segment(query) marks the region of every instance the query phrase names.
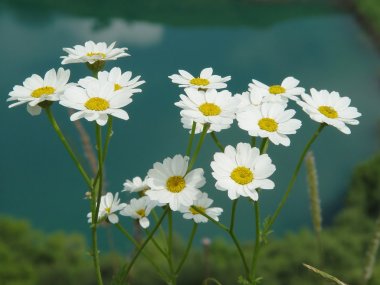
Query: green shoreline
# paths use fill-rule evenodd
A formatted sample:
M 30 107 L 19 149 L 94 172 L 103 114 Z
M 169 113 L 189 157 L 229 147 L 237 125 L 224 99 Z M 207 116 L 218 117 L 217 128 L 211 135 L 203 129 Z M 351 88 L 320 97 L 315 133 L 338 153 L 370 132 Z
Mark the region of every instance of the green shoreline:
M 369 34 L 379 50 L 380 48 L 380 2 L 377 0 L 351 0 L 347 2 L 342 0 L 341 5 L 349 9 L 349 12 L 353 13 L 359 23 Z

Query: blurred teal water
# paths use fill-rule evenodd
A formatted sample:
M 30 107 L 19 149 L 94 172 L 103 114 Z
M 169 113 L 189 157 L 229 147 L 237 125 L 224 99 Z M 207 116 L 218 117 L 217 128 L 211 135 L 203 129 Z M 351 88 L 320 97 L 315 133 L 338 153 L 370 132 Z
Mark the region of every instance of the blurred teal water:
M 352 135 L 347 136 L 334 129 L 327 129 L 314 146 L 319 174 L 324 220 L 329 222 L 342 205 L 352 169 L 359 162 L 370 156 L 378 147 L 378 131 L 380 95 L 380 57 L 367 35 L 358 25 L 352 16 L 326 6 L 293 6 L 257 6 L 247 2 L 243 8 L 233 9 L 228 5 L 220 6 L 217 13 L 194 14 L 194 22 L 186 11 L 164 14 L 147 13 L 146 19 L 140 9 L 125 15 L 114 8 L 114 14 L 100 7 L 96 14 L 78 9 L 72 12 L 61 3 L 55 9 L 43 1 L 37 6 L 4 1 L 0 5 L 1 60 L 0 69 L 0 93 L 3 99 L 0 105 L 1 150 L 0 171 L 0 212 L 29 220 L 37 227 L 49 231 L 62 229 L 87 233 L 88 229 L 85 216 L 88 211 L 88 202 L 83 199 L 86 188 L 44 115 L 31 118 L 22 107 L 9 110 L 5 101 L 10 90 L 33 73 L 44 74 L 48 69 L 60 67 L 61 48 L 83 43 L 88 40 L 112 42 L 117 41 L 117 47 L 128 47 L 132 56 L 107 65 L 107 70 L 116 65 L 142 77 L 147 83 L 142 86 L 143 93 L 136 95 L 133 103 L 127 107 L 131 120 L 125 121 L 116 120 L 106 168 L 107 191 L 119 192 L 125 179 L 145 175 L 155 162 L 185 151 L 188 137 L 180 122 L 179 110 L 173 105 L 181 91 L 167 77 L 182 68 L 196 75 L 202 68 L 212 66 L 216 74 L 233 76 L 228 88 L 234 93 L 244 91 L 252 78 L 271 84 L 278 83 L 285 77 L 290 75 L 300 79 L 302 87 L 333 90 L 352 98 L 352 102 L 363 114 L 360 125 L 352 128 Z M 269 152 L 277 168 L 273 178 L 277 186 L 275 190 L 263 192 L 260 198 L 263 216 L 273 211 L 283 193 L 302 148 L 317 126 L 299 111 L 297 117 L 304 120 L 303 127 L 292 139 L 291 148 L 270 146 Z M 304 173 L 302 171 L 288 202 L 275 226 L 276 234 L 310 225 L 309 208 Z M 216 149 L 208 137 L 196 166 L 205 168 L 208 181 L 204 190 L 216 200 L 215 204 L 226 208 L 222 220 L 227 222 L 231 206 L 225 192 L 216 191 L 209 164 Z M 237 229 L 245 239 L 253 236 L 254 227 L 253 212 L 248 203 L 244 201 L 239 204 Z M 54 111 L 63 130 L 78 152 L 82 150 L 79 137 L 65 109 L 56 105 Z M 248 139 L 248 135 L 235 126 L 219 135 L 223 144 L 234 144 Z M 72 72 L 72 82 L 89 74 L 82 65 L 68 65 Z M 201 226 L 199 236 L 215 236 L 219 232 L 213 225 Z M 175 228 L 186 235 L 191 224 L 178 218 Z M 83 120 L 89 132 L 94 133 L 94 126 Z M 124 218 L 124 223 L 130 225 L 130 221 Z

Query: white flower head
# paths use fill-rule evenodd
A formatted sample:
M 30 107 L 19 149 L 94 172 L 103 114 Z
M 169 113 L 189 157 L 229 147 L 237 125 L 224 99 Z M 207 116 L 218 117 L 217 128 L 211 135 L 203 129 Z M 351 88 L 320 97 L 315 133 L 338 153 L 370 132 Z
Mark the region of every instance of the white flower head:
M 142 77 L 138 76 L 132 79 L 132 73 L 129 71 L 122 73 L 120 68 L 115 67 L 108 71 L 102 71 L 98 72 L 97 78 L 89 76 L 85 78 L 80 80 L 80 83 L 85 86 L 90 85 L 95 81 L 98 80 L 105 82 L 111 82 L 114 86 L 114 90 L 117 91 L 121 89 L 129 92 L 131 96 L 132 94 L 142 92 L 142 89 L 136 88 L 146 82 L 138 80 Z
M 70 76 L 70 70 L 64 70 L 63 68 L 59 68 L 57 72 L 54 68 L 50 70 L 45 74 L 44 78 L 38 75 L 34 74 L 23 82 L 23 86 L 16 85 L 10 93 L 7 101 L 18 101 L 12 104 L 8 107 L 11 108 L 23 104 L 27 103 L 27 108 L 28 112 L 32 115 L 39 115 L 41 112 L 41 106 L 38 104 L 43 104 L 44 101 L 58 101 L 65 90 L 73 84 L 67 84 Z
M 334 126 L 342 132 L 349 135 L 352 131 L 345 124 L 354 125 L 359 124 L 359 121 L 355 119 L 361 116 L 356 107 L 350 107 L 351 100 L 347 97 L 340 97 L 339 93 L 334 91 L 329 93 L 327 90 L 318 91 L 312 87 L 311 92 L 311 96 L 307 94 L 302 95 L 303 102 L 302 100 L 297 102 L 310 117 L 312 120 Z
M 232 146 L 227 146 L 224 152 L 215 153 L 214 157 L 214 161 L 211 162 L 212 174 L 216 181 L 215 187 L 219 190 L 224 191 L 228 191 L 228 197 L 232 200 L 236 199 L 240 196 L 249 197 L 254 201 L 258 200 L 258 193 L 255 189 L 273 189 L 275 185 L 272 181 L 268 179 L 274 172 L 276 168 L 267 154 L 260 155 L 259 149 L 255 147 L 252 148 L 248 143 L 239 143 L 236 149 Z
M 150 200 L 149 197 L 145 196 L 138 199 L 132 199 L 120 213 L 121 215 L 125 216 L 129 216 L 133 218 L 134 219 L 139 219 L 139 223 L 144 229 L 149 227 L 150 223 L 148 216 L 153 208 L 157 205 L 157 202 Z
M 288 147 L 290 144 L 289 134 L 295 134 L 302 124 L 300 120 L 292 118 L 296 112 L 291 109 L 285 111 L 286 105 L 279 103 L 265 103 L 259 108 L 253 108 L 237 114 L 237 120 L 240 128 L 247 131 L 251 136 L 267 138 L 276 145 L 281 144 Z
M 239 105 L 240 99 L 232 96 L 231 92 L 224 90 L 219 92 L 213 88 L 206 91 L 201 91 L 187 87 L 185 90 L 186 95 L 180 95 L 181 101 L 175 103 L 175 105 L 183 109 L 180 113 L 183 118 L 186 118 L 199 124 L 203 125 L 207 123 L 210 124 L 209 130 L 217 132 L 230 127 L 235 117 L 235 113 Z M 187 126 L 191 126 L 191 124 L 187 124 Z
M 68 88 L 61 97 L 60 104 L 69 108 L 75 109 L 79 111 L 71 115 L 70 119 L 73 121 L 83 118 L 87 119 L 89 121 L 95 121 L 102 126 L 106 124 L 108 119 L 108 114 L 128 121 L 129 117 L 125 110 L 121 109 L 132 102 L 131 95 L 127 90 L 122 89 L 115 91 L 112 83 L 94 79 L 90 85 L 87 81 L 84 82 L 80 80 L 78 86 Z
M 84 46 L 80 45 L 76 45 L 72 48 L 63 48 L 63 50 L 69 54 L 66 56 L 61 56 L 62 60 L 62 64 L 77 63 L 86 63 L 93 64 L 98 61 L 102 61 L 115 60 L 121 57 L 130 56 L 125 52 L 129 49 L 125 48 L 114 48 L 116 42 L 114 42 L 109 46 L 104 42 L 95 43 L 92 41 L 87 41 Z
M 201 71 L 199 77 L 195 77 L 186 71 L 182 70 L 179 70 L 179 74 L 174 74 L 169 77 L 173 83 L 179 84 L 179 87 L 201 89 L 205 90 L 206 89 L 222 89 L 227 87 L 227 84 L 225 83 L 231 79 L 231 76 L 222 77 L 218 75 L 213 75 L 213 70 L 210 66 L 210 68 L 206 68 Z
M 150 189 L 147 183 L 147 177 L 143 180 L 139 177 L 137 176 L 132 179 L 132 181 L 127 179 L 124 184 L 123 183 L 124 189 L 121 191 L 134 192 L 143 192 L 149 189 Z
M 205 185 L 204 171 L 200 168 L 194 169 L 187 173 L 188 164 L 189 160 L 188 157 L 180 155 L 176 155 L 172 158 L 168 158 L 164 159 L 163 163 L 157 162 L 153 165 L 153 169 L 149 170 L 147 184 L 151 189 L 146 191 L 145 194 L 152 200 L 161 203 L 168 204 L 173 211 L 177 211 L 182 206 L 187 207 L 191 206 L 200 194 L 199 188 Z
M 219 221 L 219 217 L 223 211 L 223 209 L 219 207 L 210 207 L 213 202 L 213 200 L 209 198 L 207 193 L 202 193 L 192 206 L 188 207 L 181 207 L 179 212 L 183 213 L 183 218 L 188 219 L 193 219 L 195 223 L 204 223 L 208 222 L 208 218 L 207 218 L 200 213 L 200 212 L 205 213 L 212 218 L 217 221 Z M 194 206 L 196 207 L 196 209 L 191 207 Z
M 107 194 L 102 196 L 101 199 L 99 208 L 98 221 L 104 218 L 107 218 L 110 223 L 115 224 L 119 222 L 119 219 L 116 213 L 120 211 L 125 208 L 127 204 L 123 203 L 120 203 L 120 198 L 119 200 L 118 196 L 119 193 L 116 193 L 114 197 L 112 193 L 108 192 Z M 88 222 L 92 224 L 92 214 L 91 212 L 87 214 Z
M 305 89 L 301 87 L 298 87 L 299 81 L 293 77 L 287 77 L 282 81 L 281 85 L 274 85 L 268 86 L 264 84 L 259 81 L 253 79 L 251 84 L 249 84 L 249 89 L 254 92 L 262 92 L 264 96 L 264 102 L 288 102 L 288 99 L 294 100 L 296 101 L 300 99 L 296 96 L 299 96 L 304 93 Z

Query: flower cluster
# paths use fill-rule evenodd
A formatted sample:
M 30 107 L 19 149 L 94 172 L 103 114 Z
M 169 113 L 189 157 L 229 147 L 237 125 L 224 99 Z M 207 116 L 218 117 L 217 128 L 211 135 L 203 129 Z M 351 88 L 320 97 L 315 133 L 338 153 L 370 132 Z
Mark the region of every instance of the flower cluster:
M 120 68 L 116 67 L 108 71 L 99 72 L 96 77 L 88 77 L 80 79 L 78 83 L 69 83 L 70 71 L 60 68 L 57 71 L 52 69 L 47 72 L 44 77 L 34 74 L 23 82 L 23 86 L 16 85 L 13 90 L 9 95 L 8 101 L 17 101 L 8 107 L 13 107 L 26 103 L 28 112 L 32 115 L 37 115 L 41 113 L 41 109 L 49 107 L 54 101 L 58 101 L 61 105 L 78 111 L 69 117 L 73 121 L 84 118 L 90 121 L 95 121 L 100 125 L 106 125 L 109 115 L 126 120 L 130 119 L 127 112 L 121 108 L 123 108 L 132 102 L 132 95 L 142 91 L 137 87 L 146 81 L 139 81 L 140 75 L 132 79 L 132 73 L 129 71 L 122 73 Z M 125 52 L 126 48 L 114 48 L 115 43 L 112 43 L 109 47 L 103 42 L 95 44 L 93 41 L 87 41 L 84 46 L 77 45 L 73 48 L 63 48 L 69 54 L 63 57 L 62 64 L 87 62 L 90 67 L 99 64 L 104 65 L 106 61 L 128 56 L 129 55 Z
M 227 232 L 236 244 L 245 266 L 247 280 L 254 281 L 233 229 L 237 198 L 244 197 L 254 202 L 256 218 L 256 243 L 254 259 L 259 250 L 261 237 L 268 232 L 287 198 L 294 183 L 303 160 L 308 149 L 325 126 L 331 125 L 345 134 L 351 134 L 348 125 L 357 125 L 360 114 L 356 108 L 350 106 L 351 100 L 347 97 L 341 97 L 338 92 L 333 91 L 310 89 L 310 96 L 294 77 L 286 77 L 280 84 L 268 85 L 254 79 L 241 94 L 234 94 L 227 89 L 227 83 L 232 77 L 215 75 L 211 67 L 203 69 L 197 78 L 183 70 L 168 77 L 183 89 L 175 105 L 181 109 L 180 114 L 183 127 L 191 133 L 186 155 L 177 154 L 153 165 L 144 176 L 125 180 L 122 191 L 136 196 L 124 203 L 117 193 L 108 192 L 103 196 L 103 165 L 112 131 L 112 121 L 109 116 L 128 121 L 129 115 L 123 108 L 132 103 L 134 94 L 141 92 L 140 86 L 144 83 L 140 76 L 133 77 L 131 71 L 124 72 L 117 66 L 108 71 L 103 70 L 107 61 L 129 56 L 126 48 L 115 48 L 115 42 L 110 45 L 89 41 L 84 44 L 62 49 L 68 54 L 62 57 L 62 64 L 85 63 L 93 74 L 73 83 L 69 83 L 70 71 L 62 68 L 49 70 L 43 77 L 35 74 L 25 79 L 22 86 L 17 84 L 9 94 L 10 108 L 25 104 L 30 115 L 38 115 L 45 110 L 52 124 L 91 191 L 86 193 L 91 200 L 91 212 L 86 216 L 92 227 L 93 249 L 92 254 L 97 271 L 98 284 L 102 284 L 98 256 L 96 237 L 97 224 L 105 221 L 116 225 L 136 246 L 138 256 L 150 238 L 168 261 L 172 279 L 169 284 L 176 284 L 175 279 L 188 254 L 197 226 L 210 220 Z M 260 233 L 261 226 L 258 202 L 261 190 L 270 190 L 276 188 L 272 178 L 276 168 L 267 152 L 268 144 L 291 146 L 290 135 L 296 134 L 303 124 L 295 118 L 296 110 L 291 108 L 291 104 L 298 106 L 320 125 L 303 151 L 284 196 L 275 212 L 269 219 L 264 233 Z M 95 122 L 98 159 L 98 170 L 93 180 L 89 177 L 62 134 L 51 112 L 51 105 L 55 102 L 74 110 L 70 117 L 71 122 L 82 118 Z M 209 168 L 215 181 L 215 189 L 227 192 L 228 199 L 233 200 L 230 228 L 218 221 L 223 209 L 219 207 L 212 207 L 213 201 L 209 196 L 212 192 L 201 189 L 206 185 L 205 172 L 202 168 L 193 168 L 205 138 L 209 133 L 221 152 L 215 152 Z M 184 256 L 178 268 L 174 270 L 171 263 L 172 245 L 172 212 L 180 212 L 185 220 L 193 220 L 193 230 Z M 119 215 L 133 219 L 145 230 L 151 225 L 149 217 L 152 212 L 157 223 L 145 242 L 140 244 L 119 224 Z M 230 128 L 236 119 L 239 128 L 251 135 L 251 143 L 239 142 L 236 146 L 228 145 L 224 147 L 217 138 L 217 133 Z M 168 212 L 168 251 L 163 250 L 152 237 Z M 101 127 L 109 123 L 105 144 L 102 143 Z M 165 208 L 160 219 L 155 216 L 155 208 Z M 196 134 L 201 134 L 193 154 L 193 140 Z M 260 148 L 256 147 L 257 139 L 261 140 Z M 128 267 L 127 275 L 133 264 L 135 257 Z

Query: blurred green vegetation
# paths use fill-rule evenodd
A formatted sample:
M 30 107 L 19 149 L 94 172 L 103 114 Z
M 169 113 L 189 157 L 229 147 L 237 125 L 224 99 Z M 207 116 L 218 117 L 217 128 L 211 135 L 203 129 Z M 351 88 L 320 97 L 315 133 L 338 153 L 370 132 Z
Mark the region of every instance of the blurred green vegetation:
M 324 284 L 320 278 L 303 267 L 301 263 L 307 263 L 329 273 L 350 284 L 360 284 L 366 253 L 374 228 L 376 219 L 380 214 L 380 154 L 376 154 L 373 158 L 358 166 L 354 171 L 345 207 L 336 217 L 333 223 L 322 231 L 323 254 L 318 254 L 316 237 L 312 231 L 307 229 L 278 238 L 273 239 L 264 247 L 260 257 L 258 271 L 264 279 L 262 284 L 288 285 Z M 91 258 L 86 252 L 87 248 L 84 237 L 76 234 L 53 233 L 47 235 L 33 229 L 25 222 L 3 216 L 0 220 L 0 284 L 5 285 L 86 285 L 95 284 Z M 180 285 L 201 284 L 206 277 L 214 277 L 224 285 L 237 284 L 237 276 L 241 275 L 243 270 L 238 256 L 233 246 L 227 240 L 225 236 L 211 241 L 209 245 L 193 249 L 179 279 Z M 136 285 L 163 284 L 156 276 L 150 263 L 141 256 L 129 279 L 130 283 Z M 123 257 L 114 253 L 102 254 L 102 268 L 106 285 L 110 284 L 110 280 L 123 264 Z M 162 264 L 166 264 L 151 244 L 147 249 L 148 257 Z M 186 243 L 177 236 L 174 250 L 178 261 Z M 380 264 L 376 265 L 373 277 L 368 284 L 373 285 L 380 284 Z M 249 243 L 244 246 L 247 251 L 252 252 Z
M 356 0 L 354 2 L 357 8 L 359 13 L 363 16 L 365 20 L 378 35 L 380 35 L 380 2 L 377 0 Z
M 49 21 L 49 17 L 55 13 L 65 13 L 69 15 L 94 18 L 98 20 L 97 27 L 106 26 L 114 19 L 119 18 L 134 21 L 156 22 L 167 25 L 180 26 L 247 26 L 254 26 L 263 27 L 291 19 L 339 13 L 339 9 L 331 1 L 325 0 L 316 1 L 312 0 L 232 0 L 160 0 L 111 0 L 107 1 L 93 0 L 63 0 L 59 1 L 45 0 L 0 0 L 0 8 L 2 3 L 20 13 L 20 20 L 28 21 L 31 8 L 33 12 L 33 22 L 40 21 Z

